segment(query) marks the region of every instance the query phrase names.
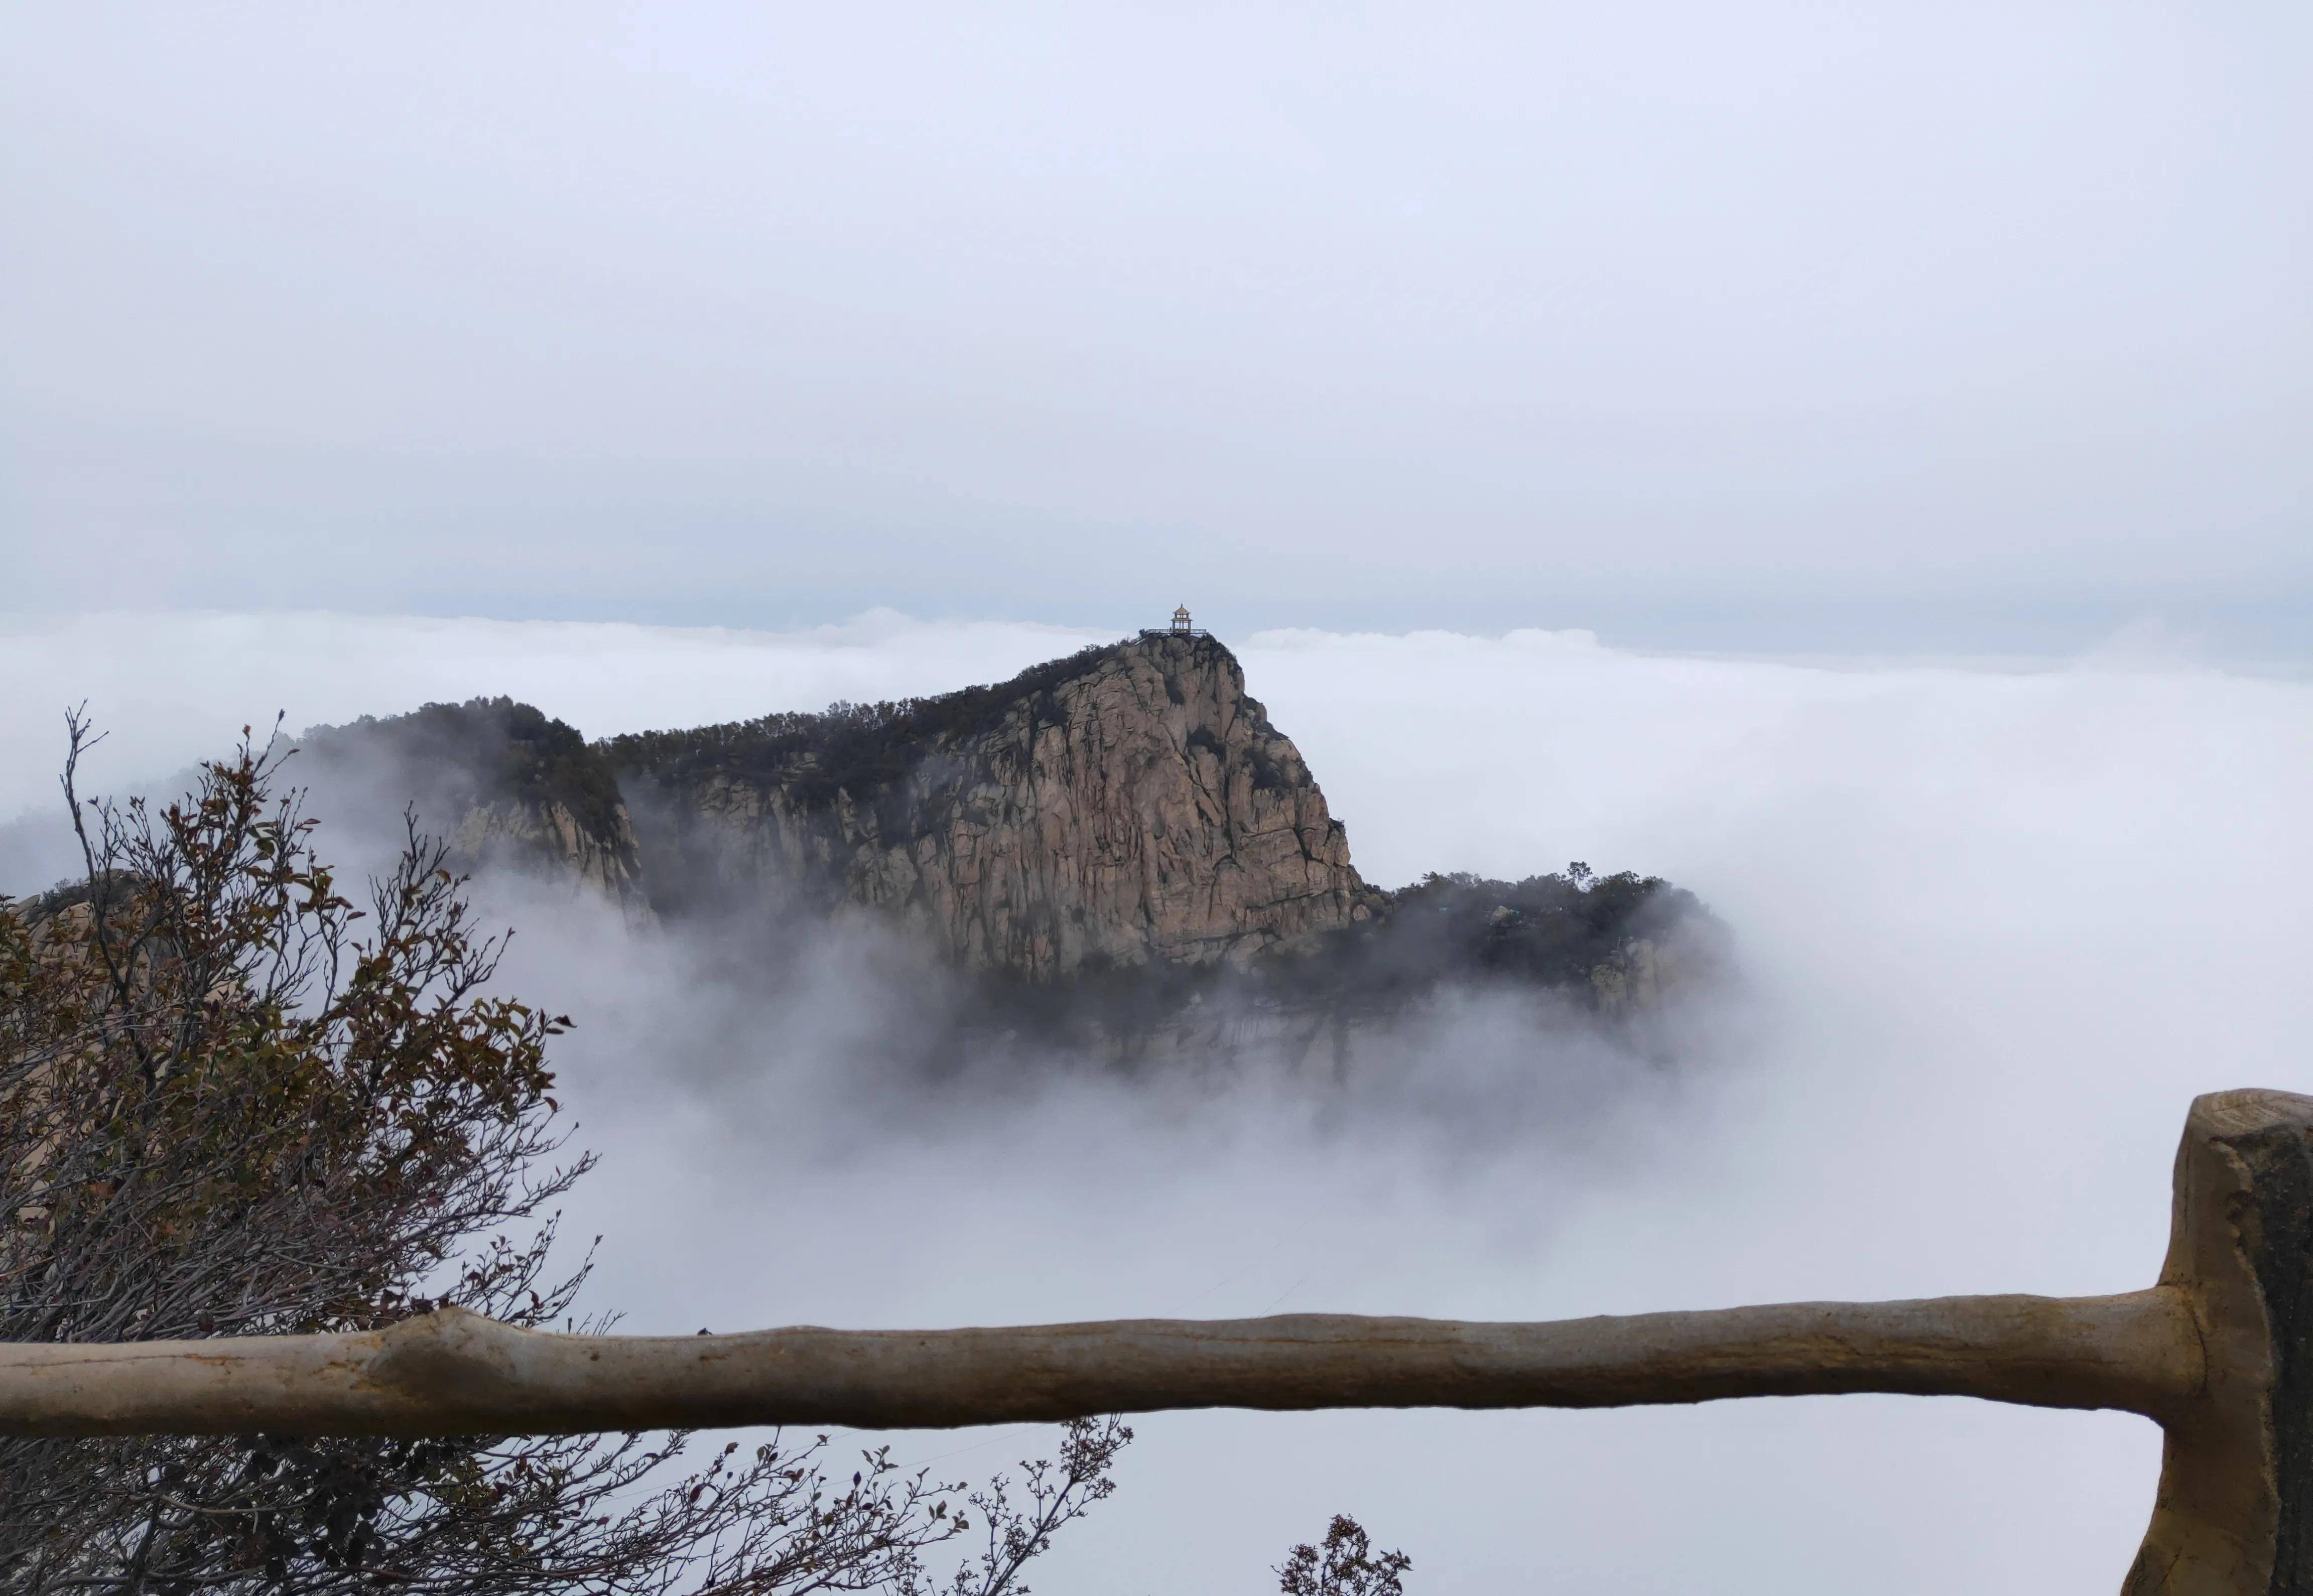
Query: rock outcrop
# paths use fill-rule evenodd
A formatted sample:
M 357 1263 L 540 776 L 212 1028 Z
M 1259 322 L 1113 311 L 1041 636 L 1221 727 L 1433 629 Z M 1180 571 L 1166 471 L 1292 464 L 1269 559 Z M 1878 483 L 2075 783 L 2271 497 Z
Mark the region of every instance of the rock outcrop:
M 963 965 L 1043 979 L 1109 966 L 1236 961 L 1364 918 L 1373 898 L 1352 865 L 1345 833 L 1292 742 L 1271 724 L 1227 648 L 1209 637 L 1151 634 L 1038 668 L 1008 683 L 932 698 L 611 741 L 605 751 L 646 823 L 646 854 L 655 881 L 660 855 L 711 862 L 727 888 L 884 912 Z
M 586 742 L 573 728 L 509 699 L 476 700 L 306 734 L 303 768 L 348 834 L 398 837 L 405 802 L 467 869 L 510 868 L 603 894 L 636 922 L 739 914 L 814 934 L 822 916 L 867 916 L 900 927 L 953 966 L 1023 984 L 1018 1022 L 1107 1039 L 1200 1038 L 1200 1023 L 1271 1038 L 1385 1021 L 1450 987 L 1497 986 L 1559 995 L 1608 1017 L 1652 1010 L 1667 990 L 1723 961 L 1713 921 L 1688 894 L 1650 877 L 1593 877 L 1585 865 L 1515 883 L 1438 875 L 1391 893 L 1368 888 L 1352 864 L 1346 835 L 1294 744 L 1271 723 L 1228 649 L 1209 636 L 1148 633 L 1036 667 L 1004 683 L 929 697 Z
M 317 807 L 333 825 L 356 837 L 398 841 L 400 815 L 413 808 L 422 827 L 449 842 L 452 861 L 464 870 L 510 869 L 546 881 L 572 882 L 611 899 L 636 923 L 651 919 L 636 831 L 609 765 L 576 729 L 530 706 L 502 697 L 455 706 L 430 705 L 410 715 L 314 730 L 300 737 L 295 776 L 310 788 Z
M 550 875 L 562 873 L 647 917 L 647 904 L 638 861 L 638 846 L 632 823 L 622 803 L 589 822 L 559 798 L 482 802 L 469 806 L 449 839 L 455 859 L 480 869 L 505 863 Z

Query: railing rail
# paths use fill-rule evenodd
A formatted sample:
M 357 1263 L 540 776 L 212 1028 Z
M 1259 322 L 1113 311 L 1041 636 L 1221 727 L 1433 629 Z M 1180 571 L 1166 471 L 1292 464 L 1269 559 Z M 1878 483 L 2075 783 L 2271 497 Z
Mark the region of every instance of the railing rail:
M 2133 1294 L 2078 1299 L 1987 1295 L 1868 1304 L 1808 1303 L 1521 1324 L 1322 1315 L 1227 1321 L 1154 1320 L 925 1331 L 843 1331 L 805 1327 L 719 1337 L 644 1337 L 541 1335 L 450 1309 L 369 1334 L 120 1344 L 0 1344 L 0 1434 L 529 1434 L 772 1424 L 935 1427 L 1181 1408 L 1600 1407 L 1860 1391 L 1965 1395 L 2028 1405 L 2135 1411 L 2165 1426 L 2164 1465 L 2151 1524 L 2124 1590 L 2127 1596 L 2313 1596 L 2313 1098 L 2249 1090 L 2197 1099 L 2177 1161 L 2170 1248 L 2159 1282 Z

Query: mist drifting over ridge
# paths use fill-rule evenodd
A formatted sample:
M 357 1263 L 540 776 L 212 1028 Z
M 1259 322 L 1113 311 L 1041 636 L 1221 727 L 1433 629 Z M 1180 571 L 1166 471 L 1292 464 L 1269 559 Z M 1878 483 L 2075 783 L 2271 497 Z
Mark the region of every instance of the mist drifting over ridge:
M 1368 875 L 1393 883 L 1427 867 L 1516 875 L 1578 859 L 1658 872 L 1700 890 L 1738 934 L 1750 997 L 1719 1030 L 1718 1065 L 1486 1138 L 1397 1101 L 1326 1118 L 1263 1082 L 1125 1093 L 1088 1080 L 861 1109 L 842 1075 L 847 1004 L 885 951 L 832 947 L 773 1032 L 758 1009 L 718 999 L 682 947 L 638 955 L 615 924 L 505 905 L 523 927 L 507 984 L 580 1020 L 559 1057 L 585 1140 L 608 1155 L 570 1223 L 606 1236 L 600 1293 L 641 1330 L 792 1322 L 903 1324 L 1326 1309 L 1516 1318 L 1805 1297 L 2127 1289 L 2150 1277 L 2165 1232 L 2167 1158 L 2189 1094 L 2233 1083 L 2305 1087 L 2313 688 L 2177 666 L 2089 662 L 2026 675 L 1913 665 L 1850 671 L 1627 654 L 1574 633 L 1386 637 L 1299 633 L 1236 642 L 1249 680 L 1317 771 Z M 2131 1420 L 1903 1399 L 1835 1399 L 1633 1414 L 1174 1416 L 1145 1421 L 1116 1502 L 1043 1578 L 1056 1591 L 1259 1590 L 1282 1545 L 1344 1507 L 1415 1555 L 1423 1592 L 1570 1585 L 1609 1590 L 1795 1588 L 2110 1590 L 2132 1552 L 2152 1491 L 2156 1433 Z M 44 802 L 59 741 L 53 708 L 84 697 L 115 734 L 98 775 L 125 785 L 180 766 L 280 704 L 295 725 L 489 691 L 523 695 L 589 732 L 920 691 L 988 679 L 1073 645 L 1050 629 L 920 626 L 894 619 L 780 636 L 460 623 L 209 617 L 13 628 L 8 801 Z M 1482 1015 L 1427 1060 L 1434 1080 L 1485 1083 Z M 985 1437 L 909 1436 L 909 1456 L 938 1458 Z M 113 641 L 106 658 L 57 644 L 80 625 Z

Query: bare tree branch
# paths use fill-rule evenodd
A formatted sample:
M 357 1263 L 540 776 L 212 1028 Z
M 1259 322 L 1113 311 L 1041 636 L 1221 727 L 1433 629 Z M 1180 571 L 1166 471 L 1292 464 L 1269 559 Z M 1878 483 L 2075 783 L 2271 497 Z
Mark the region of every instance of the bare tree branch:
M 556 1275 L 554 1204 L 592 1164 L 563 1149 L 544 1048 L 566 1022 L 490 990 L 503 940 L 477 933 L 443 849 L 408 816 L 402 855 L 357 909 L 312 851 L 297 794 L 269 790 L 286 749 L 277 740 L 204 769 L 195 792 L 167 806 L 87 801 L 78 787 L 82 757 L 95 741 L 75 713 L 63 785 L 87 866 L 83 883 L 21 905 L 0 900 L 0 1341 L 103 1360 L 160 1338 L 195 1347 L 195 1362 L 251 1337 L 371 1335 L 436 1308 L 533 1329 L 568 1322 L 586 1267 Z M 836 1486 L 825 1438 L 723 1451 L 685 1473 L 682 1435 L 509 1439 L 506 1432 L 337 1437 L 297 1422 L 233 1425 L 230 1434 L 75 1439 L 0 1433 L 0 1587 L 9 1592 L 325 1596 L 386 1589 L 461 1596 L 606 1596 L 926 1589 L 925 1554 L 972 1529 L 960 1483 L 903 1473 L 878 1452 Z

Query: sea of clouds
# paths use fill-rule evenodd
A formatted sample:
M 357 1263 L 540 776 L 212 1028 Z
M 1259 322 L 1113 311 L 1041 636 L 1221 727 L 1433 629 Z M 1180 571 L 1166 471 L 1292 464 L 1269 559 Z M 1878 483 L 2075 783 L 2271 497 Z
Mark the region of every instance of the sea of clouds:
M 2245 1083 L 2312 1091 L 2313 685 L 2219 672 L 2136 645 L 2033 669 L 1678 658 L 1624 652 L 1580 633 L 1377 636 L 1275 632 L 1232 640 L 1253 691 L 1308 758 L 1369 879 L 1392 886 L 1433 868 L 1514 876 L 1582 861 L 1664 874 L 1698 892 L 1733 929 L 1744 978 L 1689 1064 L 1602 1093 L 1573 1042 L 1503 1034 L 1498 1012 L 1437 1026 L 1403 1063 L 1417 1089 L 1334 1098 L 1279 1080 L 1126 1082 L 1079 1072 L 926 1092 L 845 1062 L 888 965 L 844 943 L 768 1000 L 712 951 L 675 935 L 638 942 L 607 916 L 516 899 L 509 983 L 579 1020 L 559 1057 L 573 1112 L 604 1162 L 571 1209 L 573 1232 L 604 1236 L 595 1295 L 638 1329 L 958 1323 L 1336 1310 L 1517 1319 L 1791 1299 L 2129 1290 L 2151 1279 L 2165 1240 L 2168 1159 L 2191 1094 Z M 1268 1565 L 1342 1510 L 1415 1556 L 1414 1591 L 2110 1592 L 2133 1557 L 2158 1472 L 2158 1433 L 2144 1421 L 1940 1399 L 1834 1398 L 1602 1413 L 1148 1416 L 1122 1462 L 1121 1493 L 1054 1551 L 1037 1588 L 1121 1596 L 1273 1589 Z M 164 777 L 282 710 L 292 728 L 489 692 L 524 697 L 595 736 L 988 681 L 1118 630 L 863 618 L 787 634 L 316 615 L 92 616 L 0 625 L 0 813 L 52 811 L 64 706 L 83 701 L 113 736 L 91 760 L 92 785 L 130 787 Z M 970 1474 L 1049 1447 L 1048 1431 L 900 1436 L 895 1454 Z M 0 890 L 35 888 L 64 873 L 51 818 L 7 828 Z M 1565 1111 L 1482 1127 L 1466 1111 L 1491 1091 Z

